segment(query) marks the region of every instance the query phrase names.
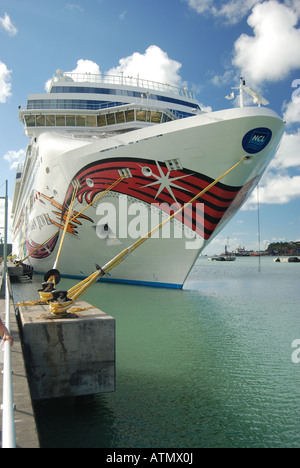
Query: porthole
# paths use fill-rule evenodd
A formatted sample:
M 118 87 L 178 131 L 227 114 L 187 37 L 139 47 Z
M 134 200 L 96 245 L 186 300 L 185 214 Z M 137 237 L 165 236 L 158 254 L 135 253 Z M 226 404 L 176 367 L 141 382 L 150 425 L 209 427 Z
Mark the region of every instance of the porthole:
M 94 183 L 92 179 L 88 178 L 87 180 L 86 178 L 86 182 L 87 186 L 91 188 L 94 187 Z
M 151 177 L 153 173 L 152 172 L 151 168 L 147 167 L 143 167 L 142 170 L 142 174 L 147 177 Z

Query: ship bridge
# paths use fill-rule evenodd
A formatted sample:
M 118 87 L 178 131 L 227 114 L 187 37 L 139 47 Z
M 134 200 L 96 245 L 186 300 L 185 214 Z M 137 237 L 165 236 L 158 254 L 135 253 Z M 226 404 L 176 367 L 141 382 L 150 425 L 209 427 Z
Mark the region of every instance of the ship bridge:
M 70 73 L 64 74 L 60 73 L 55 74 L 50 84 L 48 93 L 30 95 L 27 104 L 27 110 L 20 110 L 20 120 L 24 123 L 27 136 L 34 136 L 49 128 L 64 131 L 72 131 L 76 133 L 78 129 L 97 134 L 108 131 L 121 132 L 139 129 L 145 126 L 158 124 L 195 115 L 202 112 L 199 105 L 190 91 L 186 88 L 179 88 L 174 86 L 136 78 L 120 76 L 110 76 Z

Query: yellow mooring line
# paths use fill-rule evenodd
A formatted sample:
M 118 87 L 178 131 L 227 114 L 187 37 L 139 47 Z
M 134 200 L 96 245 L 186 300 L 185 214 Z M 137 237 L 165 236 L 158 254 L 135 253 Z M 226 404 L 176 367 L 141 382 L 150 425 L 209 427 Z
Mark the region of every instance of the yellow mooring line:
M 64 241 L 68 226 L 69 225 L 71 216 L 73 212 L 73 208 L 79 187 L 79 183 L 77 180 L 75 185 L 71 200 L 69 207 L 64 229 L 62 237 L 58 251 L 55 262 L 53 268 L 54 269 L 58 268 L 57 267 L 58 261 L 61 253 Z
M 227 175 L 239 166 L 244 161 L 249 158 L 246 156 L 210 184 L 177 211 L 133 244 L 124 250 L 106 264 L 102 268 L 98 267 L 97 271 L 67 291 L 65 291 L 65 297 L 63 302 L 59 302 L 60 298 L 56 301 L 49 302 L 50 309 L 50 313 L 57 316 L 66 314 L 69 308 L 100 278 L 106 275 L 107 273 L 120 264 L 134 251 L 154 234 L 191 204 L 202 196 Z M 63 292 L 61 291 L 61 297 Z

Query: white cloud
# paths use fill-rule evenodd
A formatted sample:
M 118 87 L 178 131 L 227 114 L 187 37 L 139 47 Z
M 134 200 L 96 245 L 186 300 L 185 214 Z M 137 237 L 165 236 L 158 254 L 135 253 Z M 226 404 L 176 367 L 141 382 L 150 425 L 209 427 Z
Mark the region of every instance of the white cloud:
M 296 123 L 300 123 L 300 103 L 291 101 L 290 103 L 284 105 L 283 110 L 284 110 L 283 117 L 283 118 L 287 125 L 291 125 Z
M 109 74 L 119 74 L 123 72 L 125 76 L 130 76 L 143 78 L 149 80 L 167 83 L 177 86 L 182 86 L 184 85 L 180 76 L 179 71 L 182 65 L 178 62 L 168 57 L 167 53 L 155 45 L 151 45 L 143 54 L 136 52 L 129 56 L 119 60 L 119 66 L 113 68 L 108 71 Z
M 260 199 L 261 203 L 270 204 L 285 204 L 295 199 L 296 198 L 300 197 L 300 176 L 292 176 L 286 175 L 276 174 L 273 178 L 268 180 L 266 184 L 259 189 L 260 195 Z
M 0 61 L 0 103 L 6 103 L 8 98 L 11 96 L 11 71 L 9 70 L 8 69 L 6 65 Z
M 252 13 L 248 19 L 248 24 L 253 28 L 254 36 L 249 36 L 243 33 L 235 43 L 235 55 L 233 59 L 233 64 L 241 70 L 242 74 L 252 81 L 258 83 L 264 80 L 277 81 L 286 77 L 291 71 L 300 67 L 300 29 L 296 28 L 299 19 L 295 10 L 285 5 L 273 0 L 256 5 L 253 9 Z
M 92 74 L 101 74 L 99 66 L 94 62 L 90 60 L 79 59 L 77 63 L 77 67 L 71 72 L 69 73 L 74 73 L 83 74 L 87 73 Z
M 213 4 L 213 0 L 186 0 L 190 7 L 196 11 L 197 13 L 201 14 L 207 11 L 211 8 Z
M 125 18 L 127 14 L 127 10 L 123 11 L 119 16 L 120 20 L 122 20 L 122 22 Z
M 167 83 L 175 86 L 182 87 L 187 86 L 187 82 L 183 81 L 179 73 L 182 66 L 180 62 L 172 59 L 162 49 L 155 45 L 150 45 L 143 54 L 136 52 L 129 56 L 119 60 L 119 65 L 103 73 L 113 75 L 120 75 L 122 72 L 126 78 L 126 76 L 164 83 Z M 90 60 L 79 59 L 77 63 L 77 68 L 67 73 L 74 73 L 83 74 L 87 73 L 94 74 L 102 74 L 99 65 Z M 206 106 L 199 103 L 202 110 L 207 112 L 212 110 L 210 106 Z M 48 93 L 52 79 L 49 79 L 45 85 L 45 88 Z M 198 91 L 195 86 L 193 88 L 194 92 Z
M 259 186 L 259 198 L 260 204 L 286 204 L 300 197 L 300 176 L 291 176 L 286 173 L 279 173 L 268 172 L 263 178 Z M 257 194 L 255 190 L 242 208 L 242 210 L 257 210 Z
M 77 61 L 77 67 L 73 70 L 66 73 L 88 74 L 101 74 L 101 72 L 99 66 L 94 62 L 90 60 L 81 59 Z M 45 83 L 45 89 L 47 93 L 49 91 L 52 80 L 52 78 Z
M 232 1 L 227 1 L 223 3 L 220 9 L 215 8 L 213 9 L 215 16 L 224 17 L 229 23 L 233 24 L 238 22 L 242 20 L 248 13 L 252 9 L 254 5 L 258 3 L 261 0 L 230 0 Z
M 138 77 L 144 79 L 170 84 L 181 87 L 186 85 L 179 74 L 182 64 L 168 57 L 167 53 L 157 46 L 151 44 L 143 54 L 136 52 L 129 56 L 119 60 L 119 66 L 112 68 L 105 73 L 112 75 L 118 75 L 122 73 L 126 76 Z M 83 74 L 87 73 L 94 74 L 101 74 L 99 65 L 90 60 L 79 59 L 77 63 L 77 67 L 69 73 L 74 73 Z M 46 90 L 48 91 L 51 80 L 49 80 L 45 86 Z
M 222 87 L 227 85 L 231 85 L 235 80 L 236 82 L 236 71 L 235 71 L 232 69 L 228 70 L 226 70 L 223 75 L 214 75 L 212 79 L 211 80 L 212 84 L 218 87 Z
M 8 161 L 10 165 L 10 169 L 16 169 L 20 163 L 21 164 L 24 160 L 25 156 L 25 151 L 21 149 L 22 150 L 17 151 L 11 150 L 6 153 L 3 158 L 4 160 Z
M 84 10 L 80 5 L 74 4 L 67 4 L 65 8 L 66 9 L 72 11 L 78 11 L 82 13 L 84 12 Z
M 283 169 L 299 167 L 300 169 L 300 128 L 297 133 L 290 134 L 286 133 L 283 136 L 280 147 L 275 157 L 270 165 L 270 169 L 279 169 L 277 170 Z
M 7 33 L 11 36 L 15 36 L 18 32 L 17 28 L 14 26 L 8 14 L 6 12 L 4 16 L 4 18 L 0 17 L 0 29 L 4 30 Z
M 221 19 L 225 20 L 226 23 L 234 24 L 242 20 L 248 13 L 252 8 L 256 4 L 261 0 L 224 0 L 220 2 L 215 0 L 185 0 L 193 10 L 194 9 L 198 14 L 208 14 Z

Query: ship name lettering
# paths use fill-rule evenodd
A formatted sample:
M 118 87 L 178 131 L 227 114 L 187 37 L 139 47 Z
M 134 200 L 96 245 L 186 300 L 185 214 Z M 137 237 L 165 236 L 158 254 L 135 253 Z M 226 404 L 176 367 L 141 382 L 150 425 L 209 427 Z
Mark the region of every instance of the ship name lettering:
M 260 142 L 263 142 L 265 140 L 265 136 L 261 135 L 254 135 L 252 139 L 252 140 Z

